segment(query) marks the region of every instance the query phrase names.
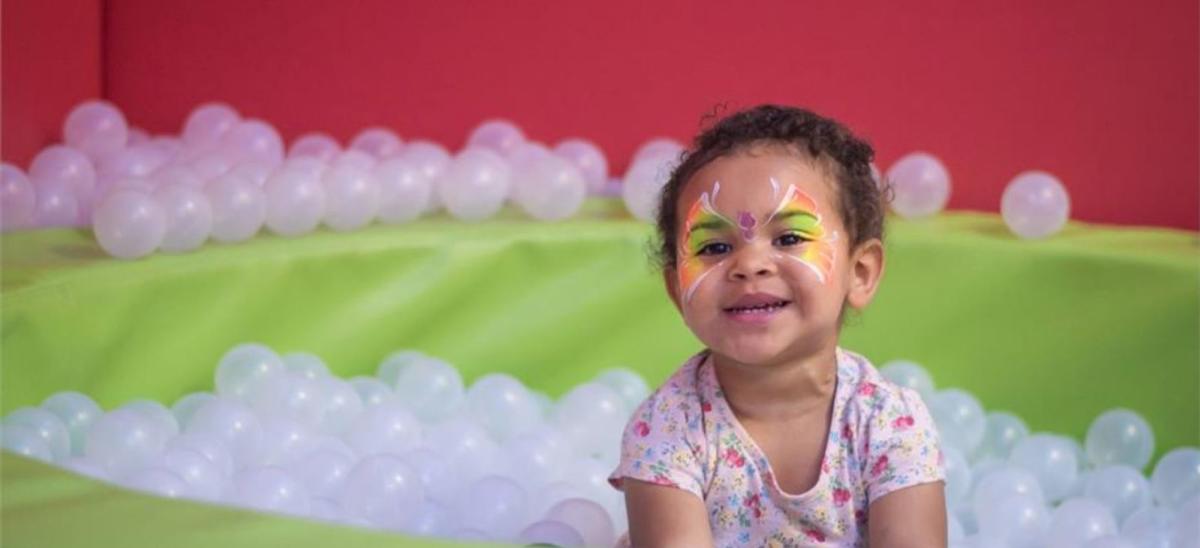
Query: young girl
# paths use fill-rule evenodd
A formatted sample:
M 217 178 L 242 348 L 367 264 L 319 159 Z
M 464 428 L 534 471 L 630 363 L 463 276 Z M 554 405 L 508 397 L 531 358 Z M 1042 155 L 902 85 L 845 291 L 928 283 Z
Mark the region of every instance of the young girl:
M 837 122 L 802 109 L 764 105 L 725 118 L 699 136 L 663 190 L 657 221 L 662 269 L 668 293 L 689 329 L 708 347 L 691 358 L 637 409 L 624 432 L 621 462 L 609 481 L 625 493 L 632 546 L 818 546 L 935 547 L 947 544 L 941 456 L 935 425 L 917 393 L 888 383 L 865 357 L 838 347 L 845 308 L 862 309 L 873 299 L 884 269 L 883 228 L 884 198 L 871 173 L 872 148 Z

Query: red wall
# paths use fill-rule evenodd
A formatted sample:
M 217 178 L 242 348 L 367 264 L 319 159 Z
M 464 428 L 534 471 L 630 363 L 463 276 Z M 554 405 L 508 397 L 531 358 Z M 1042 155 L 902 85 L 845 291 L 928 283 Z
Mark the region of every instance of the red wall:
M 1151 3 L 1018 0 L 986 3 L 928 0 L 900 3 L 873 0 L 869 10 L 828 2 L 684 2 L 611 1 L 600 4 L 538 0 L 515 2 L 426 1 L 208 0 L 203 2 L 105 1 L 105 92 L 138 124 L 155 131 L 177 131 L 185 114 L 200 101 L 219 99 L 276 124 L 287 137 L 318 128 L 345 140 L 366 125 L 387 124 L 406 137 L 428 136 L 457 147 L 480 119 L 500 115 L 516 120 L 533 138 L 549 141 L 577 134 L 595 139 L 621 168 L 639 143 L 660 133 L 686 140 L 696 131 L 700 116 L 721 102 L 737 108 L 767 101 L 802 104 L 845 121 L 876 144 L 883 168 L 907 151 L 923 149 L 942 157 L 955 181 L 949 208 L 996 211 L 1004 185 L 1020 170 L 1039 168 L 1058 174 L 1072 194 L 1074 219 L 1200 229 L 1200 9 L 1194 0 Z M 5 101 L 14 86 L 29 94 L 33 84 L 9 81 L 9 26 L 5 23 Z M 67 109 L 57 104 L 51 116 L 57 124 Z M 5 120 L 4 137 L 20 138 Z M 14 158 L 30 155 L 29 149 L 12 148 Z M 34 49 L 30 63 L 47 53 Z
M 0 6 L 0 89 L 0 156 L 7 162 L 13 162 L 25 167 L 39 149 L 60 140 L 62 122 L 67 112 L 77 103 L 102 94 L 101 43 L 102 0 L 4 0 Z

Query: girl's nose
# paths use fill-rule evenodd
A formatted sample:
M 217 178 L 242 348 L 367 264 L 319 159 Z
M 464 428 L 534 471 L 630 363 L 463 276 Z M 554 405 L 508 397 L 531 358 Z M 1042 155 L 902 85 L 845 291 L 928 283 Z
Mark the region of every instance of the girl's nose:
M 776 271 L 776 266 L 768 253 L 751 249 L 744 249 L 736 259 L 730 270 L 730 275 L 733 280 L 741 281 L 773 275 Z

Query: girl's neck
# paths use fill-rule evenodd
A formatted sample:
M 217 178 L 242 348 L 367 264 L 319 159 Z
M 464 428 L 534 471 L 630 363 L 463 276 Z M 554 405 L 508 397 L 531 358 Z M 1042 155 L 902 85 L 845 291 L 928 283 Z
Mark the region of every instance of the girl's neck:
M 833 344 L 816 353 L 791 359 L 771 365 L 748 365 L 716 353 L 712 353 L 716 375 L 725 399 L 738 417 L 743 420 L 770 422 L 804 417 L 814 412 L 823 412 L 827 410 L 836 389 L 837 369 L 837 346 Z

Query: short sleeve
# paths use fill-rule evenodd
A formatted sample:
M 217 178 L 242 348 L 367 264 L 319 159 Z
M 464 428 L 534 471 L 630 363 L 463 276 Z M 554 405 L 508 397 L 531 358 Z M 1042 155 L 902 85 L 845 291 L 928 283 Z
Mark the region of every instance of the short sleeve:
M 937 430 L 934 421 L 920 396 L 911 389 L 893 386 L 885 400 L 871 419 L 865 473 L 868 499 L 870 503 L 887 494 L 902 488 L 944 480 L 945 476 Z
M 609 478 L 609 483 L 623 491 L 623 480 L 627 478 L 682 489 L 703 499 L 704 474 L 702 464 L 703 433 L 700 429 L 700 402 L 694 391 L 681 389 L 669 381 L 638 407 L 625 428 L 623 435 L 620 462 Z

